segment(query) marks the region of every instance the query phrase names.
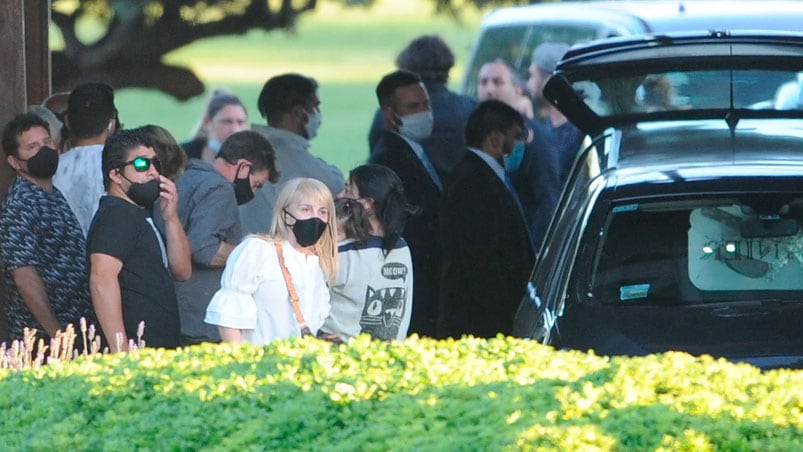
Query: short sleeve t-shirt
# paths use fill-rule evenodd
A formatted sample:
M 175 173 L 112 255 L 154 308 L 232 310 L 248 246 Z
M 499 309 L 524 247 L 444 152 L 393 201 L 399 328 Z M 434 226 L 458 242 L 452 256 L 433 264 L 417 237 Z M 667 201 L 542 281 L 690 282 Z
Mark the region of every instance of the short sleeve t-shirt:
M 60 156 L 57 171 L 53 178 L 53 183 L 61 191 L 78 220 L 84 235 L 86 235 L 91 221 L 98 207 L 99 198 L 106 193 L 103 182 L 102 159 L 103 144 L 97 144 L 72 148 Z
M 149 220 L 146 210 L 118 197 L 105 196 L 100 199 L 99 208 L 91 224 L 87 240 L 87 256 L 96 253 L 105 254 L 119 259 L 123 265 L 118 277 L 121 293 L 123 320 L 127 337 L 135 339 L 139 321 L 145 321 L 144 338 L 146 346 L 172 348 L 179 346 L 179 322 L 178 309 L 173 282 L 165 266 L 157 233 Z

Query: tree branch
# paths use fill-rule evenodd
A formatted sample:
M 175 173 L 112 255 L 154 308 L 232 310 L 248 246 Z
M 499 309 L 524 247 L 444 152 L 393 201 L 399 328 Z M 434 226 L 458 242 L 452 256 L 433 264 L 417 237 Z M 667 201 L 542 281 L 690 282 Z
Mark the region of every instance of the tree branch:
M 138 13 L 125 20 L 113 20 L 103 38 L 96 43 L 90 46 L 79 54 L 80 64 L 87 67 L 95 67 L 110 59 L 122 54 L 128 54 L 132 43 L 140 39 L 145 30 L 142 12 Z
M 205 23 L 194 23 L 181 18 L 181 7 L 215 7 L 224 3 L 211 0 L 203 2 L 196 0 L 162 0 L 162 14 L 151 23 L 147 21 L 144 13 L 145 1 L 116 4 L 117 10 L 126 6 L 123 16 L 113 16 L 103 37 L 95 43 L 87 45 L 78 40 L 75 29 L 77 18 L 88 13 L 86 1 L 80 1 L 78 9 L 69 15 L 52 12 L 53 21 L 63 32 L 65 43 L 64 52 L 53 52 L 53 86 L 68 90 L 83 81 L 94 80 L 106 82 L 115 88 L 130 87 L 156 88 L 182 100 L 202 93 L 204 89 L 202 82 L 189 69 L 163 65 L 160 60 L 163 55 L 200 39 L 216 36 L 242 34 L 252 29 L 270 30 L 291 28 L 300 14 L 315 9 L 318 0 L 307 0 L 300 6 L 293 7 L 293 0 L 282 0 L 279 11 L 273 12 L 268 0 L 251 0 L 243 9 L 241 14 L 229 14 L 217 21 Z
M 77 18 L 76 13 L 69 15 L 62 14 L 55 11 L 51 13 L 51 21 L 60 29 L 66 49 L 76 49 L 83 45 L 78 39 L 75 30 L 75 26 Z
M 113 60 L 102 66 L 90 69 L 80 67 L 61 52 L 53 52 L 52 57 L 53 70 L 62 76 L 53 80 L 53 92 L 70 90 L 78 84 L 90 81 L 102 81 L 117 89 L 131 87 L 157 89 L 180 100 L 185 100 L 204 93 L 204 83 L 189 69 L 173 66 L 169 66 L 161 62 L 159 58 L 144 59 L 135 59 L 121 58 Z

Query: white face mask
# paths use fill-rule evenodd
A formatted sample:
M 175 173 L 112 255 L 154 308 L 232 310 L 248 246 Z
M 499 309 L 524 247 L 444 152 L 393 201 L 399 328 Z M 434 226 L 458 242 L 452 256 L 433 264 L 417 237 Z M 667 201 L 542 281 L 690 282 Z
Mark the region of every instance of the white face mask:
M 402 123 L 399 129 L 399 134 L 413 141 L 418 142 L 428 138 L 431 134 L 433 126 L 433 115 L 431 110 L 421 112 L 400 117 Z
M 311 113 L 307 113 L 308 117 L 308 121 L 305 125 L 305 130 L 307 134 L 307 138 L 310 140 L 317 136 L 318 131 L 322 123 L 322 115 L 320 111 L 315 111 Z

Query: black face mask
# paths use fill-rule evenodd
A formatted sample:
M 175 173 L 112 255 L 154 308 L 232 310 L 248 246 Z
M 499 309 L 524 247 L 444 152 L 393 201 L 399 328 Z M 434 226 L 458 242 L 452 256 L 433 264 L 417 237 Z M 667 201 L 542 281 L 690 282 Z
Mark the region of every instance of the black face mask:
M 305 247 L 315 244 L 322 235 L 327 226 L 327 223 L 316 217 L 300 220 L 295 217 L 285 209 L 284 212 L 292 218 L 296 220 L 293 225 L 288 225 L 292 230 L 296 239 L 296 241 L 300 246 Z
M 239 178 L 236 174 L 233 183 L 237 205 L 242 205 L 252 200 L 255 196 L 250 181 L 250 172 L 243 178 Z M 242 165 L 239 165 L 236 173 L 239 174 L 239 170 Z
M 58 167 L 59 159 L 58 151 L 47 146 L 43 146 L 34 156 L 26 160 L 18 159 L 27 162 L 28 173 L 33 177 L 43 179 L 51 178 L 56 172 Z
M 151 210 L 155 201 L 159 198 L 160 192 L 160 179 L 155 179 L 142 183 L 137 183 L 129 181 L 131 185 L 125 194 L 136 204 L 149 210 Z

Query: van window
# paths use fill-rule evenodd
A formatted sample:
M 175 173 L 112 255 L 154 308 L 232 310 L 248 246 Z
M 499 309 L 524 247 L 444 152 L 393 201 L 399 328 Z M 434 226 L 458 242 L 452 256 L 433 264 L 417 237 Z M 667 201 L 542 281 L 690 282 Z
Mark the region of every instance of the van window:
M 563 42 L 569 44 L 590 41 L 597 38 L 598 30 L 594 27 L 565 24 L 546 25 L 540 24 L 535 26 L 529 25 L 517 25 L 489 28 L 482 33 L 476 46 L 473 58 L 467 69 L 464 88 L 464 93 L 475 98 L 477 91 L 477 76 L 482 65 L 489 61 L 500 58 L 511 64 L 518 72 L 520 77 L 525 80 L 529 77 L 528 70 L 532 53 L 537 46 L 544 42 Z

